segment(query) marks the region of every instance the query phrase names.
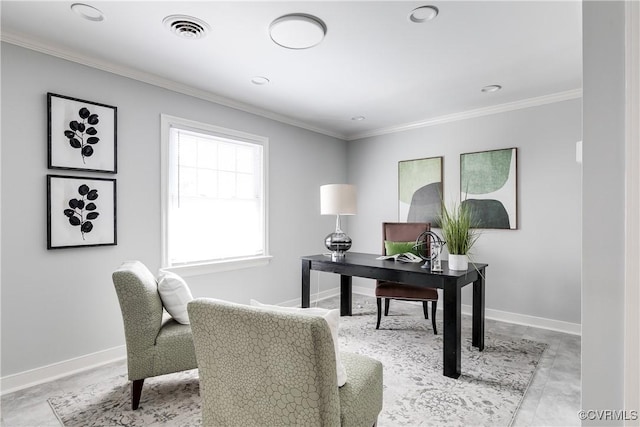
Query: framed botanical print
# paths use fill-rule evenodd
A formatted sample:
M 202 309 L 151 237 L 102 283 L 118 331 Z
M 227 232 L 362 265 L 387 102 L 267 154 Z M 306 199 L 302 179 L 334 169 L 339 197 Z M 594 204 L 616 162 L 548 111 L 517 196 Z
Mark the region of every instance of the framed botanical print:
M 52 175 L 47 175 L 47 249 L 53 249 L 92 246 L 116 245 L 116 179 Z
M 460 163 L 461 203 L 470 206 L 476 228 L 499 229 L 517 229 L 517 148 L 512 148 L 461 154 Z
M 443 157 L 434 157 L 421 159 L 401 161 L 398 164 L 398 220 L 409 222 L 430 222 L 434 227 L 438 225 L 442 207 L 443 175 L 442 165 Z
M 80 170 L 98 172 L 117 173 L 117 107 L 51 93 L 47 93 L 48 117 L 48 168 L 53 169 Z

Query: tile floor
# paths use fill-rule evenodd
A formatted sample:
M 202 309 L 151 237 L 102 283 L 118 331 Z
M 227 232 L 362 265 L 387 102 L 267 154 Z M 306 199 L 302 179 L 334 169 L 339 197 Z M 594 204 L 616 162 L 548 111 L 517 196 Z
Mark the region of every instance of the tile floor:
M 547 330 L 495 321 L 487 320 L 485 325 L 486 331 L 491 330 L 516 338 L 523 338 L 545 342 L 549 345 L 542 357 L 538 368 L 514 421 L 513 426 L 576 426 L 580 425 L 577 415 L 580 405 L 581 378 L 580 373 L 581 337 Z M 126 373 L 126 361 L 120 361 L 47 383 L 2 396 L 0 410 L 2 427 L 36 427 L 61 426 L 46 401 L 49 397 L 98 382 L 102 379 Z

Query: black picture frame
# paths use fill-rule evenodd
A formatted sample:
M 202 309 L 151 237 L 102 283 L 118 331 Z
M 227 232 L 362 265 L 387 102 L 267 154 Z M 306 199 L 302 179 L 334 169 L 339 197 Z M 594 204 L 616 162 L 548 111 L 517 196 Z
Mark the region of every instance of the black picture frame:
M 47 97 L 48 123 L 48 169 L 77 170 L 117 174 L 117 107 L 48 92 Z
M 474 228 L 516 230 L 518 229 L 518 147 L 505 148 L 460 154 L 460 203 L 469 206 L 473 216 Z
M 438 227 L 442 208 L 443 180 L 443 156 L 398 161 L 398 222 L 429 222 L 434 227 Z
M 52 175 L 47 175 L 47 249 L 54 249 L 96 246 L 111 246 L 117 244 L 116 189 L 116 179 L 91 177 Z

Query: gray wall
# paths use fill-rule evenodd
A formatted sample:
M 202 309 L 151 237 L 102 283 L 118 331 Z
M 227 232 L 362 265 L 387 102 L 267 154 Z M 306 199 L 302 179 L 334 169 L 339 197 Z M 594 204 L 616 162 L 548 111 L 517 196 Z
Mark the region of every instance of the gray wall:
M 124 337 L 118 303 L 111 281 L 111 273 L 123 260 L 140 259 L 155 273 L 160 266 L 160 114 L 164 113 L 265 136 L 270 138 L 269 214 L 272 261 L 270 266 L 188 278 L 194 296 L 209 296 L 244 302 L 250 297 L 272 303 L 298 298 L 300 294 L 299 255 L 322 251 L 324 237 L 333 227 L 333 218 L 319 216 L 319 185 L 346 180 L 346 142 L 253 115 L 7 44 L 2 43 L 2 213 L 1 272 L 2 294 L 2 362 L 1 377 L 123 345 Z M 46 250 L 46 178 L 47 173 L 71 175 L 112 177 L 108 174 L 97 174 L 47 169 L 47 120 L 46 97 L 47 91 L 118 106 L 118 172 L 116 176 L 118 196 L 118 246 L 105 247 Z M 326 278 L 321 289 L 336 285 Z
M 581 139 L 581 99 L 576 99 L 552 104 L 474 118 L 350 142 L 348 147 L 349 181 L 358 186 L 359 214 L 349 219 L 349 231 L 354 243 L 354 250 L 380 252 L 381 222 L 398 220 L 397 187 L 398 161 L 439 156 L 444 156 L 444 195 L 446 203 L 459 202 L 459 157 L 461 153 L 513 147 L 518 147 L 518 230 L 484 230 L 473 252 L 474 259 L 487 263 L 486 308 L 580 324 L 581 190 L 581 169 L 575 158 L 575 143 Z M 464 289 L 465 303 L 470 304 L 470 286 Z M 358 286 L 373 286 L 373 281 L 360 279 Z
M 583 202 L 583 258 L 582 275 L 583 279 L 582 392 L 582 408 L 586 410 L 608 409 L 613 410 L 623 409 L 624 365 L 624 300 L 625 140 L 625 10 L 623 2 L 600 2 L 584 1 L 583 6 L 584 129 Z M 600 419 L 592 424 L 604 424 Z
M 299 295 L 297 255 L 322 250 L 320 242 L 333 223 L 331 218 L 318 218 L 317 185 L 344 180 L 344 143 L 233 110 L 11 46 L 2 43 L 2 211 L 2 262 L 2 376 L 124 344 L 119 310 L 110 280 L 111 271 L 124 259 L 139 258 L 153 269 L 159 268 L 159 176 L 159 112 L 165 112 L 271 137 L 271 201 L 272 251 L 277 257 L 269 267 L 194 279 L 194 293 L 243 300 L 249 293 L 272 303 Z M 583 327 L 582 393 L 584 409 L 614 409 L 622 407 L 623 373 L 623 276 L 624 137 L 622 129 L 623 106 L 624 18 L 622 2 L 589 2 L 583 2 L 584 66 L 584 181 L 582 201 L 583 267 L 582 323 Z M 46 110 L 45 94 L 48 90 L 120 106 L 119 155 L 119 243 L 116 247 L 45 251 Z M 461 137 L 479 139 L 485 148 L 520 147 L 520 230 L 489 233 L 516 236 L 526 234 L 536 215 L 522 211 L 525 199 L 553 188 L 535 185 L 535 179 L 545 179 L 548 161 L 572 173 L 573 143 L 582 137 L 575 129 L 548 155 L 527 144 L 530 132 L 543 132 L 545 124 L 533 128 L 526 119 L 520 132 L 504 118 L 528 113 L 524 111 L 477 119 L 354 142 L 349 151 L 351 181 L 359 185 L 360 214 L 350 218 L 349 232 L 355 240 L 354 250 L 379 250 L 379 233 L 371 233 L 383 219 L 396 220 L 396 169 L 398 160 L 445 154 L 445 190 L 448 195 L 457 192 L 457 155 L 465 149 Z M 500 260 L 491 235 L 484 235 L 477 258 L 490 258 L 489 280 L 499 280 Z M 561 109 L 573 123 L 579 109 L 573 101 L 535 109 Z M 508 299 L 488 288 L 487 306 L 501 310 Z M 515 282 L 505 288 L 500 289 L 522 306 L 521 287 Z M 497 141 L 485 129 L 477 134 L 470 123 L 492 121 Z M 123 207 L 151 206 L 152 214 L 145 216 L 123 212 Z M 537 303 L 546 297 L 557 312 L 556 289 L 546 295 L 539 293 Z M 573 322 L 578 311 L 574 306 L 559 317 Z M 512 257 L 510 247 L 522 249 L 522 242 L 508 242 L 503 256 Z M 566 277 L 576 281 L 575 260 L 568 264 Z M 459 145 L 436 150 L 434 144 L 439 136 L 442 143 Z M 524 190 L 521 185 L 534 174 L 533 189 Z M 579 301 L 579 291 L 569 290 L 572 302 Z M 564 253 L 552 247 L 551 262 Z M 366 168 L 365 163 L 376 161 L 380 166 Z M 567 190 L 580 188 L 571 179 Z M 363 150 L 362 143 L 372 144 L 371 150 Z M 564 191 L 565 197 L 574 198 L 574 193 Z M 526 256 L 537 254 L 529 247 Z M 567 227 L 581 226 L 569 221 Z

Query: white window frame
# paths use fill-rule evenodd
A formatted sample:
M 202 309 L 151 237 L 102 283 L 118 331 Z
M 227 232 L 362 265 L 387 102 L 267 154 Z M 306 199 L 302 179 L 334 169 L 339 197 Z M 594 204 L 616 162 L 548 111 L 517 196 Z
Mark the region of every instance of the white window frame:
M 174 272 L 183 276 L 191 276 L 267 265 L 272 257 L 269 252 L 268 189 L 268 145 L 269 139 L 266 137 L 177 117 L 161 113 L 161 258 L 162 270 Z M 172 127 L 213 135 L 217 137 L 243 141 L 261 145 L 263 149 L 263 220 L 264 240 L 263 255 L 203 262 L 195 262 L 182 264 L 174 266 L 170 265 L 169 253 L 170 249 L 169 234 L 170 205 L 169 188 L 169 174 L 171 169 L 169 152 L 170 146 L 170 131 Z

